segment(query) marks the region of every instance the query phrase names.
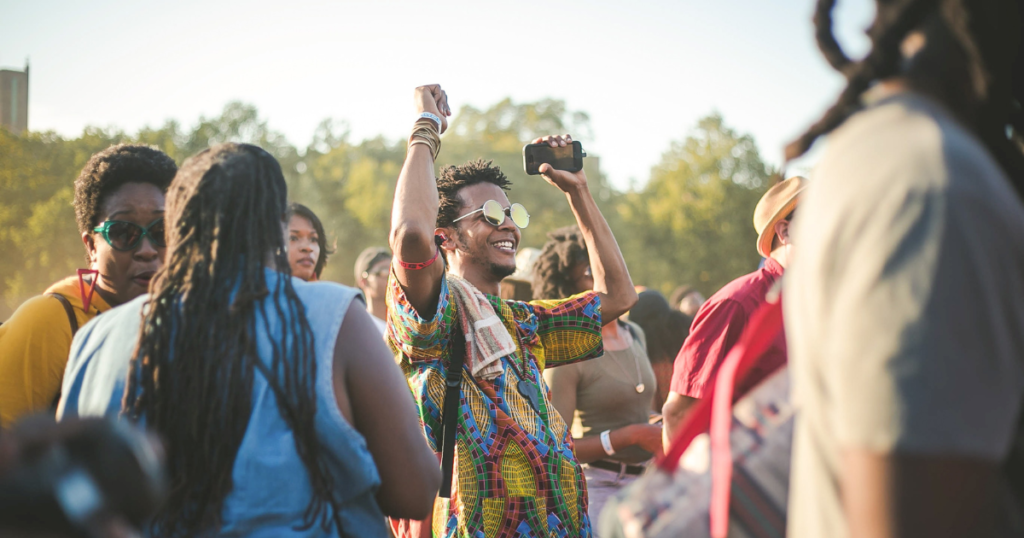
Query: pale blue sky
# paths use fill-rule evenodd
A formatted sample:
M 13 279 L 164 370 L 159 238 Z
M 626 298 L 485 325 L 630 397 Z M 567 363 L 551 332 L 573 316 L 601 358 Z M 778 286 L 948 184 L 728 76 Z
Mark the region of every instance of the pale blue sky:
M 200 1 L 152 2 L 0 0 L 0 67 L 19 68 L 31 58 L 29 128 L 77 136 L 85 125 L 116 126 L 131 131 L 172 118 L 188 127 L 202 115 L 215 116 L 230 99 L 255 104 L 271 126 L 301 148 L 308 144 L 318 122 L 327 117 L 348 121 L 354 140 L 378 134 L 403 138 L 412 120 L 411 89 L 418 84 L 439 82 L 447 89 L 455 109 L 466 102 L 482 108 L 508 96 L 519 102 L 554 96 L 590 114 L 595 137 L 583 146 L 602 157 L 602 167 L 617 186 L 644 180 L 672 140 L 681 140 L 700 117 L 717 109 L 735 129 L 754 135 L 767 161 L 781 163 L 781 147 L 822 112 L 842 87 L 842 79 L 827 66 L 814 45 L 811 18 L 814 0 L 733 0 L 502 2 L 405 1 L 343 2 Z M 837 15 L 841 38 L 855 53 L 867 49 L 863 31 L 874 15 L 871 0 L 840 1 Z M 813 159 L 797 164 L 805 169 Z

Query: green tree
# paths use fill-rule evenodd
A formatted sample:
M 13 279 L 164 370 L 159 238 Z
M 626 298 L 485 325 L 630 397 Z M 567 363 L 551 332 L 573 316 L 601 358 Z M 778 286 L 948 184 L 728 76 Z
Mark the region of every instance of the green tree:
M 703 118 L 683 142 L 674 142 L 651 172 L 651 178 L 641 190 L 626 194 L 618 205 L 619 214 L 628 224 L 633 234 L 630 241 L 621 241 L 634 281 L 666 292 L 681 284 L 693 285 L 706 294 L 712 293 L 731 280 L 756 268 L 759 258 L 755 246 L 756 234 L 752 225 L 753 208 L 768 187 L 772 171 L 762 160 L 752 136 L 740 134 L 725 125 L 722 117 L 716 113 Z
M 406 141 L 376 137 L 352 143 L 346 123 L 326 119 L 317 127 L 311 143 L 301 151 L 268 125 L 253 106 L 232 101 L 214 118 L 203 117 L 188 130 L 173 120 L 130 136 L 116 130 L 88 128 L 78 138 L 66 139 L 52 133 L 26 133 L 18 137 L 0 129 L 0 269 L 0 320 L 6 319 L 20 303 L 86 263 L 71 204 L 74 180 L 92 154 L 120 141 L 158 146 L 179 163 L 212 144 L 231 141 L 259 144 L 280 160 L 292 200 L 308 205 L 323 219 L 329 240 L 337 249 L 325 269 L 324 278 L 354 285 L 352 267 L 359 252 L 367 246 L 387 244 L 394 189 L 406 152 Z M 720 115 L 703 118 L 687 140 L 672 145 L 643 188 L 622 194 L 610 186 L 595 155 L 584 160 L 591 189 L 619 240 L 635 282 L 667 291 L 678 283 L 695 283 L 707 294 L 757 264 L 751 220 L 754 205 L 767 186 L 769 173 L 751 137 L 739 135 L 724 125 Z M 562 101 L 549 99 L 520 104 L 506 99 L 484 110 L 465 105 L 453 120 L 451 132 L 445 133 L 438 168 L 480 158 L 494 161 L 514 183 L 509 198 L 524 204 L 532 214 L 531 225 L 523 234 L 522 247 L 540 247 L 549 230 L 575 222 L 562 193 L 538 176 L 527 176 L 522 167 L 522 146 L 536 137 L 569 132 L 585 144 L 592 136 L 587 114 L 569 110 Z
M 347 128 L 341 123 L 326 121 L 319 126 L 303 160 L 305 170 L 290 187 L 292 199 L 310 206 L 324 222 L 330 241 L 336 241 L 337 251 L 329 260 L 323 278 L 354 285 L 352 270 L 357 254 L 366 246 L 387 246 L 391 210 L 397 178 L 406 154 L 406 140 L 390 141 L 380 138 L 366 140 L 357 145 L 349 144 Z M 585 113 L 568 111 L 563 101 L 545 100 L 534 103 L 517 104 L 507 98 L 484 111 L 465 105 L 453 119 L 451 130 L 444 135 L 437 171 L 445 166 L 461 164 L 477 158 L 494 161 L 514 184 L 509 198 L 525 205 L 531 213 L 531 225 L 523 234 L 522 247 L 540 247 L 546 239 L 545 231 L 575 222 L 563 194 L 538 176 L 527 176 L 523 170 L 522 146 L 534 138 L 547 134 L 582 133 L 584 138 L 590 134 L 589 120 Z M 599 170 L 597 158 L 585 159 L 585 167 L 593 189 L 607 213 L 614 209 L 611 202 L 615 193 Z
M 91 155 L 114 144 L 126 142 L 150 144 L 160 148 L 181 164 L 185 158 L 212 144 L 228 141 L 248 142 L 262 146 L 278 158 L 288 181 L 295 182 L 301 157 L 282 135 L 269 129 L 253 106 L 234 102 L 226 105 L 221 115 L 214 118 L 203 118 L 189 131 L 183 131 L 177 122 L 169 121 L 159 128 L 143 128 L 133 137 L 119 131 L 87 127 L 79 138 L 66 139 L 52 132 L 28 133 L 16 136 L 0 128 L 0 251 L 5 253 L 0 259 L 0 320 L 7 319 L 16 307 L 29 297 L 42 293 L 50 284 L 85 266 L 85 254 L 75 220 L 72 204 L 74 181 Z

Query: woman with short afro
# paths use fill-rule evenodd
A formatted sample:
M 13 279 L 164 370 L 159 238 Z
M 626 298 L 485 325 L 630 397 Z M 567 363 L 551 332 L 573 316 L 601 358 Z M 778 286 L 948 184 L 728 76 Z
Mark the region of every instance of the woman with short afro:
M 147 292 L 150 280 L 162 266 L 165 252 L 163 217 L 166 190 L 177 171 L 176 163 L 162 151 L 147 146 L 120 144 L 92 155 L 75 182 L 74 209 L 89 268 L 52 285 L 41 295 L 24 302 L 8 321 L 0 325 L 0 427 L 7 427 L 23 416 L 52 409 L 58 399 L 72 338 L 77 329 L 99 314 Z

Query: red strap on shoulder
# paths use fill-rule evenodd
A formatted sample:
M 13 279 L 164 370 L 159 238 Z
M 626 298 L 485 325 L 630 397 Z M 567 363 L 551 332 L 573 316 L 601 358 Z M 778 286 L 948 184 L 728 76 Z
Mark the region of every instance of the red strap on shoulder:
M 719 370 L 716 380 L 704 399 L 698 400 L 685 418 L 681 428 L 664 457 L 658 463 L 658 468 L 671 475 L 677 470 L 682 456 L 694 438 L 706 431 L 710 431 L 711 443 L 711 497 L 710 514 L 711 534 L 712 538 L 725 538 L 728 530 L 729 501 L 731 493 L 732 459 L 729 445 L 732 417 L 732 404 L 742 394 L 735 394 L 734 389 L 738 381 L 742 381 L 759 359 L 773 342 L 783 327 L 781 298 L 774 303 L 769 303 L 755 312 L 739 341 L 730 351 Z
M 435 252 L 434 256 L 429 260 L 425 262 L 418 262 L 408 263 L 396 258 L 397 262 L 403 269 L 410 270 L 419 270 L 427 268 L 431 265 L 436 261 L 440 254 L 440 247 Z
M 81 297 L 83 302 L 83 311 L 88 314 L 98 278 L 99 271 L 92 269 L 78 269 L 77 272 Z M 92 281 L 87 294 L 85 290 L 85 285 L 83 277 L 86 275 L 92 275 Z
M 776 303 L 766 305 L 755 312 L 750 325 L 740 342 L 729 354 L 720 369 L 716 381 L 716 389 L 712 401 L 710 430 L 711 462 L 710 529 L 712 538 L 726 538 L 728 531 L 733 463 L 730 444 L 734 395 L 737 380 L 741 380 L 775 340 L 783 327 L 781 297 Z

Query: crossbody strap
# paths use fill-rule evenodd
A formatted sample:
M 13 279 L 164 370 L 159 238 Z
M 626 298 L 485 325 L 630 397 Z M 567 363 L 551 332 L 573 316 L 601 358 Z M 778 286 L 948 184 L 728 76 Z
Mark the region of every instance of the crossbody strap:
M 715 382 L 705 398 L 698 400 L 687 414 L 679 431 L 662 460 L 658 461 L 658 467 L 669 475 L 674 474 L 680 463 L 681 457 L 694 438 L 705 432 L 710 432 L 711 450 L 711 472 L 710 535 L 715 538 L 724 538 L 728 531 L 728 515 L 733 461 L 729 444 L 732 414 L 732 404 L 743 395 L 734 393 L 736 385 L 740 384 L 783 329 L 781 297 L 776 302 L 767 304 L 755 312 L 737 344 L 732 348 L 723 362 Z
M 736 347 L 727 357 L 720 367 L 714 390 L 709 431 L 711 450 L 711 472 L 710 529 L 712 538 L 726 538 L 728 532 L 733 466 L 733 458 L 730 444 L 734 402 L 740 395 L 735 393 L 738 382 L 763 355 L 783 330 L 781 297 L 777 302 L 768 304 L 756 312 L 751 324 Z
M 51 293 L 46 295 L 48 295 L 58 300 L 62 305 L 64 309 L 70 325 L 72 337 L 76 334 L 79 328 L 76 315 L 71 304 L 66 297 L 58 293 Z M 51 403 L 51 408 L 56 410 L 63 392 L 59 389 L 55 397 Z
M 440 498 L 450 498 L 452 482 L 457 426 L 461 396 L 461 385 L 463 374 L 463 366 L 466 353 L 465 348 L 466 344 L 461 322 L 457 316 L 450 335 L 451 341 L 451 352 L 449 358 L 449 364 L 445 380 L 446 386 L 442 416 L 442 443 L 441 448 L 442 482 L 439 493 Z
M 79 328 L 76 316 L 74 312 L 73 307 L 66 297 L 58 293 L 51 293 L 47 295 L 59 300 L 58 301 L 62 304 L 70 324 L 72 336 L 74 336 L 78 329 Z

